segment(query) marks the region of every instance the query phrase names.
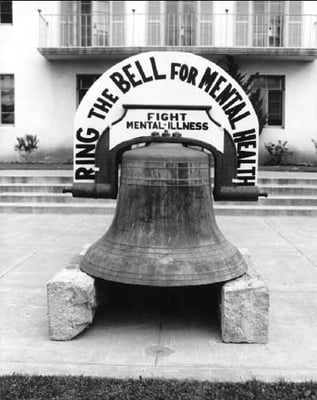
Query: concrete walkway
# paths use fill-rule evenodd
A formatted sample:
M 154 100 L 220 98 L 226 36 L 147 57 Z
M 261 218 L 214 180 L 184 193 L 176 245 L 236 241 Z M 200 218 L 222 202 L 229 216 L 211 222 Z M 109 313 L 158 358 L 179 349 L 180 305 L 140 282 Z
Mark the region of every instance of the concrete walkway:
M 44 214 L 37 215 L 17 214 L 2 214 L 1 218 L 0 249 L 0 373 L 57 374 L 71 374 L 116 377 L 157 377 L 206 379 L 214 381 L 237 381 L 255 378 L 272 381 L 282 378 L 295 381 L 317 380 L 317 218 L 307 217 L 218 217 L 217 221 L 227 238 L 240 248 L 247 248 L 260 273 L 269 286 L 271 299 L 269 341 L 267 345 L 222 343 L 215 313 L 212 307 L 208 308 L 205 302 L 198 301 L 195 294 L 186 298 L 184 302 L 162 301 L 161 295 L 156 292 L 124 295 L 122 289 L 108 307 L 99 312 L 93 325 L 76 339 L 68 342 L 49 341 L 47 323 L 46 284 L 86 243 L 91 243 L 101 236 L 111 222 L 112 216 Z

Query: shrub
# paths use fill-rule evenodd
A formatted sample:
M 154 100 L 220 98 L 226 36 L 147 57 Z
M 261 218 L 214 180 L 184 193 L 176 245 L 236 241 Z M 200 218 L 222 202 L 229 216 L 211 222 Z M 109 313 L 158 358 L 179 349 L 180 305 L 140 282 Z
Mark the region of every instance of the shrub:
M 315 151 L 317 155 L 317 140 L 311 139 L 315 147 Z
M 32 152 L 38 148 L 39 139 L 38 139 L 36 135 L 27 134 L 23 137 L 17 137 L 17 142 L 14 147 L 14 150 L 19 152 L 20 158 L 24 161 L 28 161 L 30 156 Z
M 265 147 L 268 152 L 270 156 L 270 159 L 269 164 L 272 165 L 284 165 L 288 164 L 288 157 L 294 153 L 290 151 L 289 150 L 287 146 L 287 141 L 282 142 L 280 139 L 277 144 L 271 143 L 273 142 L 265 143 Z

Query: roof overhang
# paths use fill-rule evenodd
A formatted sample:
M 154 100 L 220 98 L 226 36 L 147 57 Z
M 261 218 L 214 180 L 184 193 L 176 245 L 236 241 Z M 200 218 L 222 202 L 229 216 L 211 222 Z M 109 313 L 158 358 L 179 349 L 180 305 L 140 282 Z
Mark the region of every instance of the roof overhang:
M 229 55 L 246 58 L 261 59 L 313 61 L 317 58 L 317 49 L 313 48 L 292 48 L 252 47 L 222 47 L 178 46 L 165 46 L 159 47 L 144 46 L 140 47 L 39 47 L 38 50 L 47 60 L 77 60 L 100 59 L 106 58 L 113 60 L 119 60 L 140 53 L 150 51 L 181 51 L 188 52 L 203 56 L 207 58 L 218 58 L 222 56 Z

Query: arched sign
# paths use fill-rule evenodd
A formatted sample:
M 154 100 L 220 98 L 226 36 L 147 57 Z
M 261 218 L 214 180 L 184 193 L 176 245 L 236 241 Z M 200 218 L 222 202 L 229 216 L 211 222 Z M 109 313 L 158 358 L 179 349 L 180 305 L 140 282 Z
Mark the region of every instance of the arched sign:
M 182 140 L 194 143 L 204 143 L 220 160 L 225 159 L 222 169 L 233 159 L 234 171 L 229 174 L 222 170 L 223 181 L 221 185 L 243 192 L 243 187 L 248 187 L 248 193 L 257 185 L 258 120 L 250 100 L 235 80 L 216 64 L 202 57 L 190 53 L 178 52 L 149 52 L 136 55 L 124 60 L 107 70 L 91 87 L 83 99 L 76 113 L 74 127 L 74 188 L 77 187 L 77 193 L 91 191 L 93 197 L 108 197 L 96 192 L 96 188 L 92 189 L 94 183 L 102 183 L 102 178 L 108 179 L 113 172 L 106 170 L 113 168 L 101 159 L 110 158 L 126 144 L 147 141 L 153 132 L 175 134 L 176 141 L 180 141 L 176 136 L 182 134 Z

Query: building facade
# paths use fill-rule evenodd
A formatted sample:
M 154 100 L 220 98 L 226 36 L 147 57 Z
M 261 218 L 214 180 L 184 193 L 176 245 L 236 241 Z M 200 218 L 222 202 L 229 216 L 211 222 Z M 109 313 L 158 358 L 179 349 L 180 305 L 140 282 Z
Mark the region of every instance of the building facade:
M 264 144 L 270 142 L 286 141 L 292 153 L 290 161 L 299 164 L 317 163 L 317 155 L 314 143 L 317 138 L 317 1 L 101 1 L 0 1 L 0 161 L 15 161 L 19 159 L 14 147 L 17 137 L 27 134 L 38 135 L 40 148 L 34 153 L 34 160 L 50 162 L 69 162 L 72 158 L 73 120 L 77 106 L 92 83 L 103 73 L 118 61 L 135 54 L 146 51 L 186 51 L 200 55 L 224 66 L 226 55 L 232 55 L 243 73 L 249 74 L 260 73 L 253 87 L 261 91 L 267 122 L 260 137 L 260 163 L 264 164 L 269 157 Z

